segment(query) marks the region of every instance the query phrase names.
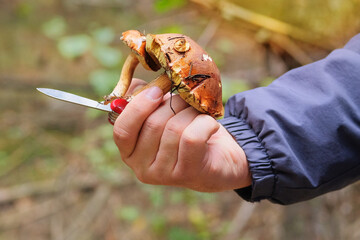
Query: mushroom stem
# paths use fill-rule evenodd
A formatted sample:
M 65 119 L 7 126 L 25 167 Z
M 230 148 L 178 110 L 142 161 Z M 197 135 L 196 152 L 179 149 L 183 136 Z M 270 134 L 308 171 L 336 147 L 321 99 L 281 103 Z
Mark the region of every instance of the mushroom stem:
M 171 90 L 172 84 L 172 83 L 168 76 L 166 72 L 165 72 L 159 76 L 155 79 L 150 82 L 146 85 L 141 88 L 135 92 L 132 96 L 135 96 L 146 89 L 147 89 L 154 86 L 156 86 L 163 90 L 163 94 L 165 94 Z
M 121 97 L 125 95 L 126 91 L 127 91 L 132 80 L 132 79 L 135 69 L 139 63 L 139 59 L 137 57 L 134 53 L 131 53 L 126 59 L 122 68 L 120 77 L 118 82 L 113 91 L 107 96 L 105 96 L 105 103 L 108 103 L 115 98 Z

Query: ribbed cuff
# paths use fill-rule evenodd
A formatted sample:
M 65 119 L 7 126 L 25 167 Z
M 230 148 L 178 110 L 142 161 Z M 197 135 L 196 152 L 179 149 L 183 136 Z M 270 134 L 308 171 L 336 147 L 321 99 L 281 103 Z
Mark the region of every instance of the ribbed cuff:
M 220 122 L 236 140 L 245 152 L 249 165 L 249 169 L 252 175 L 252 186 L 238 189 L 234 191 L 245 200 L 253 202 L 271 198 L 275 185 L 276 176 L 271 165 L 271 162 L 265 150 L 257 136 L 251 127 L 242 119 L 230 116 L 219 120 L 219 124 Z

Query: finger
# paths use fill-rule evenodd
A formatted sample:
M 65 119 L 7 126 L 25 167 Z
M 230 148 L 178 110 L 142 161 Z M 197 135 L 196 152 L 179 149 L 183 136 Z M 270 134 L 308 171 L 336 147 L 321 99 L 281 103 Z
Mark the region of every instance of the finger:
M 204 168 L 206 163 L 205 158 L 208 149 L 208 145 L 207 143 L 211 136 L 217 132 L 220 126 L 216 120 L 209 116 L 204 114 L 199 114 L 194 120 L 184 131 L 181 137 L 179 147 L 179 158 L 174 170 L 177 174 L 181 174 L 185 173 L 189 177 L 196 177 L 199 172 Z
M 169 92 L 164 95 L 164 100 L 167 100 L 173 97 L 178 95 L 179 94 L 175 94 L 171 92 Z
M 124 161 L 130 156 L 133 151 L 135 147 L 138 136 L 141 128 L 146 118 L 159 106 L 162 101 L 163 94 L 161 89 L 157 87 L 153 87 L 144 91 L 139 94 L 129 103 L 121 114 L 120 114 L 115 123 L 113 132 L 114 140 L 122 156 Z
M 171 118 L 175 116 L 172 110 L 176 112 L 179 112 L 187 107 L 188 105 L 185 101 L 178 96 L 172 97 L 172 109 L 170 107 L 170 99 L 169 99 L 159 106 L 145 121 L 143 125 L 134 151 L 131 157 L 131 162 L 132 166 L 140 168 L 148 168 L 154 160 L 157 154 L 159 147 L 161 138 L 166 124 Z
M 169 120 L 166 125 L 161 139 L 158 153 L 155 160 L 150 167 L 154 171 L 158 173 L 163 173 L 159 176 L 164 175 L 168 176 L 172 174 L 173 170 L 178 158 L 178 150 L 181 137 L 182 133 L 191 122 L 195 119 L 199 112 L 192 107 L 188 107 L 182 111 L 178 113 Z M 172 182 L 162 183 L 165 184 L 172 184 Z M 169 178 L 168 181 L 172 181 Z
M 131 84 L 128 89 L 126 93 L 126 95 L 130 95 L 135 92 L 139 89 L 147 84 L 147 82 L 143 80 L 135 78 L 133 78 Z

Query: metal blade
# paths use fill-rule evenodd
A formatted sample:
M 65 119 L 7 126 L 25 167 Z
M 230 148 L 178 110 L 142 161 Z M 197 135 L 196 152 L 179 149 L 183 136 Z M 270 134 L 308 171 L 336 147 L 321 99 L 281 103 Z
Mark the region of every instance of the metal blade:
M 107 112 L 112 112 L 110 105 L 105 105 L 99 102 L 83 97 L 77 95 L 62 91 L 54 89 L 44 88 L 37 88 L 37 90 L 46 95 L 59 100 L 87 107 L 96 109 Z

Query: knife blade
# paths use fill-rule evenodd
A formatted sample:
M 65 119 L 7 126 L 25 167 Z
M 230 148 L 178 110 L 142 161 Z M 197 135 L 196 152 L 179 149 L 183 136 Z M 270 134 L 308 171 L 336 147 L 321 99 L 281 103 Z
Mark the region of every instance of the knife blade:
M 110 104 L 106 105 L 103 104 L 94 100 L 79 96 L 74 94 L 59 90 L 46 88 L 37 88 L 37 90 L 46 95 L 55 99 L 87 107 L 107 112 L 112 112 L 112 110 L 110 106 Z

